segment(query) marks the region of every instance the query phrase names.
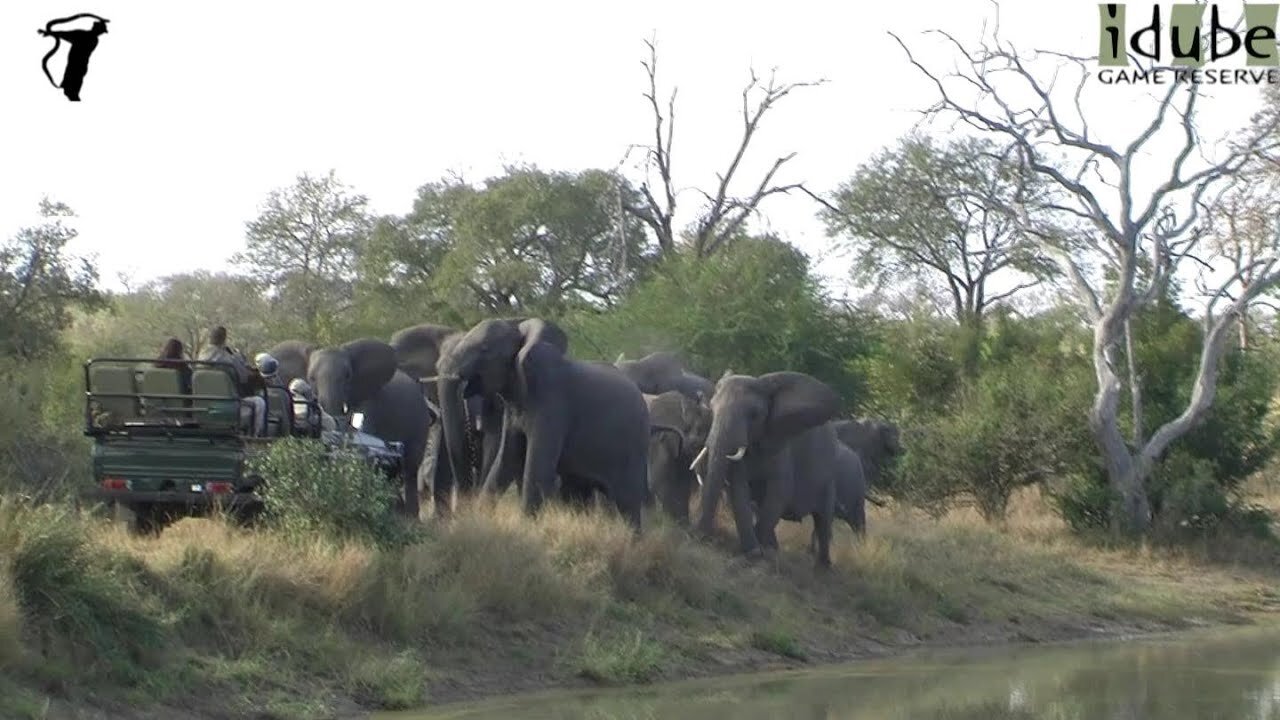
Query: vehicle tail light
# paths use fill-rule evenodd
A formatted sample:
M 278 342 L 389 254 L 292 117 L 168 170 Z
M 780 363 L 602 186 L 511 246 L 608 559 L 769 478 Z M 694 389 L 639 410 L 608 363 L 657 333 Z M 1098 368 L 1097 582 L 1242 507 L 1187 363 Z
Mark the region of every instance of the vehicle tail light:
M 213 494 L 229 494 L 235 491 L 232 483 L 223 481 L 206 483 L 206 492 Z
M 106 477 L 101 482 L 101 486 L 107 490 L 117 490 L 126 491 L 130 489 L 130 484 L 128 480 L 122 478 Z

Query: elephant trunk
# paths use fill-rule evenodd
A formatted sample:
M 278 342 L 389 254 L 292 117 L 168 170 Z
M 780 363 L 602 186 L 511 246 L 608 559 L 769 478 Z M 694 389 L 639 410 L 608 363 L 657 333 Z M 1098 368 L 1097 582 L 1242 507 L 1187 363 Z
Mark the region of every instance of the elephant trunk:
M 693 464 L 695 470 L 705 469 L 702 485 L 701 507 L 698 528 L 703 534 L 710 534 L 714 531 L 716 514 L 721 493 L 730 483 L 736 473 L 736 460 L 741 460 L 743 456 L 731 457 L 746 445 L 744 428 L 737 427 L 741 424 L 717 414 L 713 419 L 706 443 Z
M 470 476 L 470 468 L 466 461 L 466 431 L 467 415 L 462 395 L 464 383 L 457 377 L 441 377 L 438 382 L 442 434 L 454 480 L 459 483 L 465 478 Z
M 348 413 L 351 409 L 348 405 L 347 394 L 341 382 L 326 379 L 319 382 L 315 390 L 317 402 L 325 412 L 341 424 L 346 422 Z

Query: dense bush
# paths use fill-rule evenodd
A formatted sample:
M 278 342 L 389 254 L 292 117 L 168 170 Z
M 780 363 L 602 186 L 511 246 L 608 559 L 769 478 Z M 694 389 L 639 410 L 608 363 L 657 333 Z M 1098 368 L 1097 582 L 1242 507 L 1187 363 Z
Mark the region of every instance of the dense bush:
M 1222 359 L 1214 404 L 1202 423 L 1174 444 L 1155 470 L 1148 487 L 1156 529 L 1167 537 L 1223 531 L 1261 533 L 1269 532 L 1270 518 L 1266 512 L 1243 501 L 1239 491 L 1244 482 L 1269 465 L 1280 449 L 1280 428 L 1271 416 L 1272 401 L 1280 387 L 1280 351 L 1264 336 L 1245 352 L 1233 347 Z M 1189 399 L 1202 335 L 1201 326 L 1166 299 L 1145 310 L 1135 324 L 1136 357 L 1141 374 L 1144 431 L 1147 436 L 1183 411 Z M 1104 474 L 1096 467 L 1069 480 L 1055 494 L 1055 503 L 1068 524 L 1079 530 L 1108 527 L 1112 497 Z M 1132 435 L 1132 411 L 1126 395 L 1120 417 L 1126 435 Z
M 963 328 L 929 319 L 905 322 L 882 334 L 876 354 L 866 363 L 875 407 L 906 424 L 906 456 L 889 476 L 886 491 L 939 515 L 960 501 L 972 500 L 987 519 L 1000 519 L 1014 490 L 1081 468 L 1093 452 L 1084 422 L 1089 390 L 1088 368 L 1083 359 L 1078 330 L 1065 315 L 1052 314 L 1020 321 L 996 315 L 981 329 Z
M 385 544 L 404 540 L 406 531 L 394 510 L 398 488 L 382 473 L 354 455 L 346 453 L 327 454 L 324 446 L 318 442 L 294 439 L 276 441 L 261 454 L 250 458 L 247 467 L 264 479 L 265 518 L 268 523 L 295 535 L 320 534 L 343 539 L 359 538 Z
M 869 322 L 856 314 L 832 308 L 815 277 L 810 273 L 806 256 L 789 244 L 772 238 L 743 238 L 711 257 L 700 260 L 688 254 L 669 258 L 655 274 L 634 290 L 618 308 L 607 313 L 579 313 L 563 319 L 576 356 L 614 360 L 620 352 L 634 358 L 656 350 L 678 350 L 694 370 L 714 380 L 727 370 L 754 375 L 785 369 L 807 372 L 833 385 L 855 410 L 867 394 L 857 362 L 870 350 Z
M 59 353 L 38 364 L 18 364 L 0 360 L 0 431 L 0 491 L 42 501 L 69 499 L 89 479 L 89 446 L 83 435 L 83 371 L 79 361 Z

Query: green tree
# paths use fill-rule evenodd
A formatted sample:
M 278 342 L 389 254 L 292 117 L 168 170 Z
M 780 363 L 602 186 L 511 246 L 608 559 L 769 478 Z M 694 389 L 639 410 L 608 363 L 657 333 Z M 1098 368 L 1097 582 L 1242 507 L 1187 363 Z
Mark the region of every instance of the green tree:
M 989 308 L 1035 285 L 1051 271 L 1035 247 L 1004 209 L 1022 190 L 1016 158 L 990 141 L 970 138 L 938 143 L 928 137 L 911 135 L 901 139 L 895 147 L 885 149 L 861 165 L 851 179 L 842 183 L 820 213 L 831 237 L 840 239 L 857 253 L 853 273 L 855 280 L 873 282 L 879 287 L 908 284 L 927 276 L 944 286 L 954 320 L 963 324 L 979 324 Z
M 233 256 L 233 262 L 266 287 L 273 300 L 273 313 L 280 319 L 296 319 L 296 330 L 311 339 L 323 342 L 335 339 L 335 325 L 350 309 L 353 304 L 357 254 L 370 229 L 371 221 L 367 213 L 367 197 L 353 192 L 330 171 L 320 178 L 305 173 L 298 176 L 294 185 L 270 193 L 257 218 L 247 223 L 246 250 Z
M 621 212 L 620 202 L 628 202 L 636 193 L 614 174 L 592 169 L 576 173 L 544 171 L 534 167 L 511 167 L 501 176 L 490 178 L 479 188 L 453 181 L 426 185 L 420 192 L 412 214 L 400 226 L 387 229 L 389 246 L 400 249 L 389 261 L 407 286 L 428 284 L 435 298 L 449 308 L 452 318 L 471 322 L 481 316 L 531 313 L 555 316 L 577 306 L 607 307 L 615 303 L 654 261 L 641 222 Z
M 69 206 L 45 198 L 39 205 L 42 224 L 22 229 L 0 247 L 0 355 L 25 359 L 44 357 L 58 348 L 61 332 L 72 324 L 74 308 L 97 308 L 105 305 L 105 298 L 97 287 L 99 273 L 91 260 L 74 256 L 66 247 L 79 233 L 64 221 L 75 216 Z
M 866 399 L 858 362 L 869 350 L 866 317 L 831 305 L 810 269 L 807 256 L 786 242 L 770 237 L 741 237 L 713 256 L 700 258 L 691 249 L 668 257 L 654 274 L 633 291 L 617 309 L 608 313 L 578 313 L 564 319 L 577 355 L 613 360 L 621 351 L 634 358 L 659 349 L 679 351 L 690 368 L 714 380 L 726 370 L 755 375 L 784 369 L 807 372 L 833 385 L 854 410 Z
M 272 333 L 272 316 L 259 286 L 252 278 L 232 274 L 199 271 L 167 276 L 147 283 L 132 292 L 115 294 L 109 311 L 78 319 L 71 337 L 86 353 L 137 356 L 148 356 L 156 352 L 165 338 L 175 337 L 182 341 L 189 357 L 197 358 L 205 346 L 208 330 L 217 324 L 228 327 L 233 345 L 249 352 L 265 347 Z

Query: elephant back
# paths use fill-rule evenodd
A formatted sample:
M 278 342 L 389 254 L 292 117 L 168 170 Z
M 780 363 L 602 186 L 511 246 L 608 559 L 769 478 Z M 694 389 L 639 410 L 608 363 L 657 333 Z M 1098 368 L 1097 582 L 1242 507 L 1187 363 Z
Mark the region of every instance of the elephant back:
M 270 355 L 278 362 L 278 375 L 286 386 L 294 379 L 306 378 L 310 355 L 314 349 L 312 345 L 302 340 L 287 340 L 276 344 L 265 352 Z

